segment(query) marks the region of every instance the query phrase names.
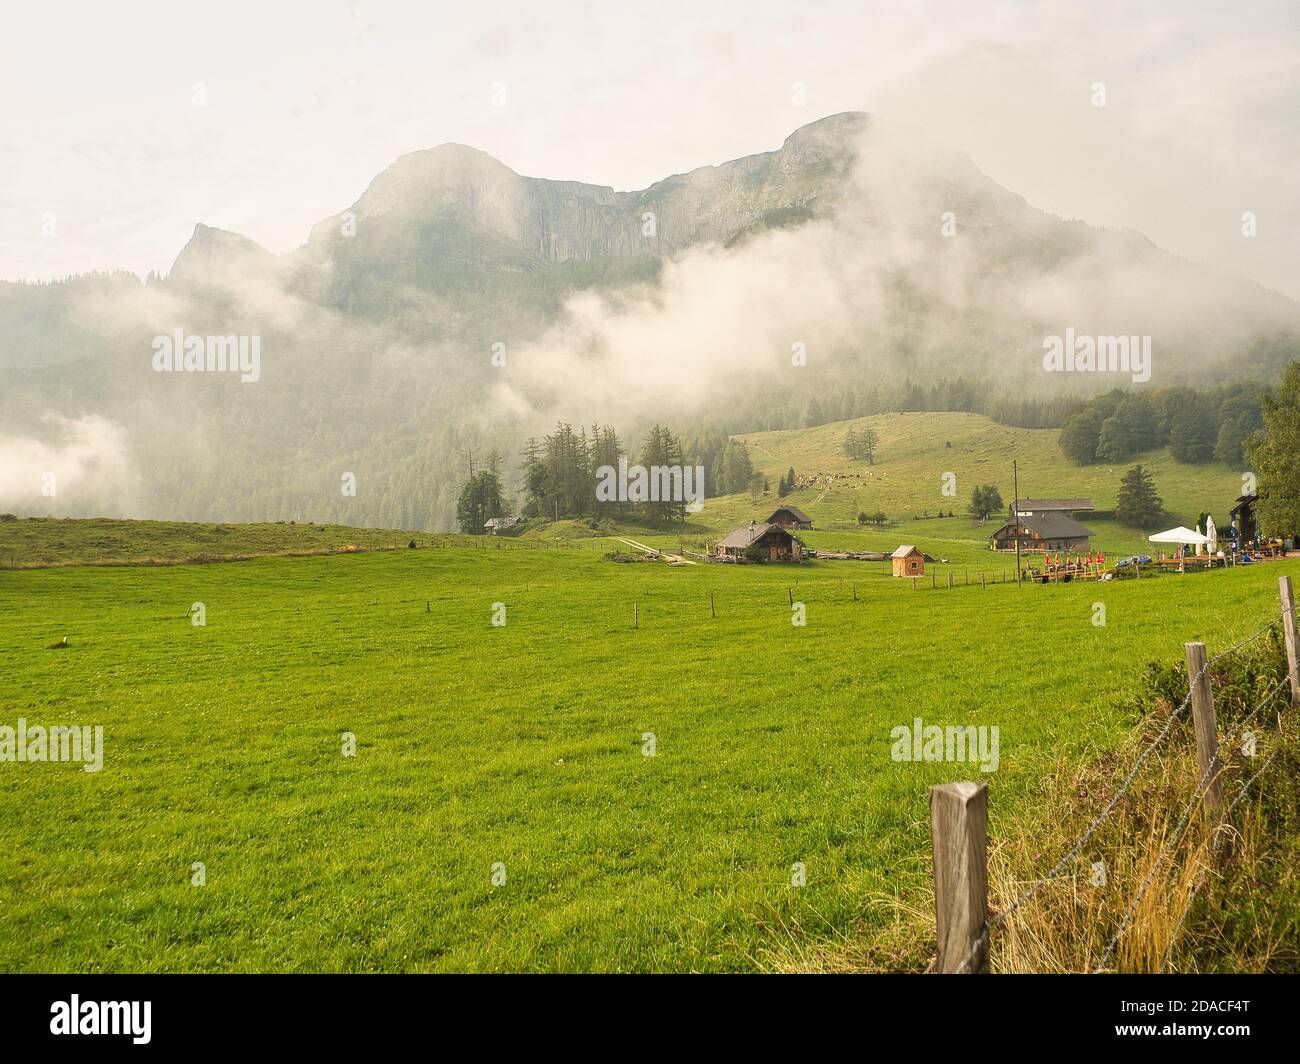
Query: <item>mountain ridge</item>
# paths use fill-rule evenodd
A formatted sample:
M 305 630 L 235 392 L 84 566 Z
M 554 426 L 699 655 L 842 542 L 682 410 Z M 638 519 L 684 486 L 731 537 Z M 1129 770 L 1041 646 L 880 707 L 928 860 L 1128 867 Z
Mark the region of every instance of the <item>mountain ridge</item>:
M 512 453 L 559 421 L 616 423 L 631 439 L 658 420 L 704 433 L 786 428 L 805 423 L 813 406 L 846 416 L 910 408 L 917 385 L 952 398 L 954 410 L 1001 411 L 1039 428 L 1049 407 L 1129 381 L 1043 372 L 1043 337 L 1064 332 L 1157 336 L 1156 382 L 1209 385 L 1225 380 L 1270 380 L 1300 349 L 1300 303 L 1170 254 L 1136 231 L 1104 229 L 1047 214 L 987 176 L 968 157 L 860 112 L 844 112 L 795 129 L 774 149 L 671 175 L 638 190 L 525 176 L 476 148 L 450 143 L 406 154 L 375 176 L 349 207 L 314 224 L 302 246 L 278 255 L 241 234 L 199 222 L 166 276 L 94 275 L 52 285 L 0 285 L 0 419 L 25 463 L 71 469 L 55 511 L 200 519 L 291 519 L 295 513 L 389 527 L 451 527 L 464 451 Z M 257 385 L 210 374 L 159 374 L 150 366 L 154 336 L 260 336 L 261 372 Z M 336 498 L 340 473 L 355 472 L 364 488 L 355 498 Z M 39 484 L 25 464 L 13 484 Z

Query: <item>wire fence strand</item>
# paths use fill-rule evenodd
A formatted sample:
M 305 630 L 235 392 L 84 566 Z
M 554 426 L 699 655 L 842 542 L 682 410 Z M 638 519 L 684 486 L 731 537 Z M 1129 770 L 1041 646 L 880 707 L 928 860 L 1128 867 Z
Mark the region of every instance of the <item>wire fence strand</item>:
M 1172 835 L 1166 842 L 1133 898 L 1094 973 L 1098 973 L 1105 969 L 1113 957 L 1116 948 L 1165 858 L 1175 849 L 1190 821 L 1192 810 L 1202 799 L 1211 782 L 1222 769 L 1212 762 L 1202 773 L 1196 787 L 1184 808 Z M 1246 717 L 1239 721 L 1225 739 L 1223 746 L 1228 746 L 1289 678 L 1286 674 L 1260 700 Z
M 1046 885 L 1056 879 L 1071 864 L 1129 791 L 1146 761 L 1167 739 L 1177 721 L 1190 705 L 1193 690 L 1214 664 L 1243 649 L 1272 630 L 1277 622 L 1287 614 L 1300 612 L 1300 603 L 1289 609 L 1279 608 L 1277 614 L 1257 630 L 1209 658 L 1189 683 L 1187 695 L 1171 713 L 1158 733 L 1139 754 L 1118 788 L 1105 805 L 1046 874 L 1033 882 L 1010 903 L 986 920 L 976 941 L 955 972 L 965 973 L 982 949 L 988 950 L 991 929 L 1000 925 L 1037 896 Z M 1102 971 L 1112 958 L 1115 948 L 1125 932 L 1163 860 L 1180 839 L 1194 808 L 1213 778 L 1208 769 L 1202 775 L 1174 830 L 1128 908 L 1094 973 Z M 1250 722 L 1289 679 L 1289 672 L 1284 672 L 1283 676 L 1260 700 L 1246 717 L 1239 721 L 1224 742 L 1225 747 Z M 1224 813 L 1225 818 L 1276 757 L 1279 748 L 1242 787 Z

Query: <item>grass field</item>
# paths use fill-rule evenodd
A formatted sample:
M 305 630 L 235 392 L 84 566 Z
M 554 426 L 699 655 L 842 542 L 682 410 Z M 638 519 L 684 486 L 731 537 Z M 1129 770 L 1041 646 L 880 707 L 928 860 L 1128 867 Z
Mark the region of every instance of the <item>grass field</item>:
M 797 430 L 742 434 L 756 468 L 770 477 L 773 501 L 777 481 L 792 465 L 800 477 L 819 477 L 818 483 L 798 489 L 786 499 L 815 516 L 823 526 L 853 525 L 859 512 L 881 511 L 905 526 L 914 515 L 954 510 L 964 513 L 975 485 L 995 484 L 1008 504 L 1013 496 L 1012 461 L 1018 459 L 1021 496 L 1028 498 L 1090 497 L 1100 510 L 1113 509 L 1122 475 L 1134 464 L 1142 463 L 1151 473 L 1168 512 L 1190 525 L 1203 510 L 1213 513 L 1222 528 L 1227 528 L 1227 513 L 1241 490 L 1242 471 L 1219 464 L 1187 465 L 1175 461 L 1166 450 L 1137 455 L 1123 463 L 1076 466 L 1063 455 L 1058 445 L 1059 430 L 1018 429 L 998 424 L 980 415 L 956 413 L 912 413 L 881 415 Z M 747 494 L 711 500 L 705 510 L 719 525 L 750 520 L 756 506 Z M 842 444 L 849 429 L 874 428 L 880 441 L 874 466 L 848 458 Z M 956 496 L 942 495 L 944 473 L 955 474 Z
M 926 785 L 977 774 L 973 766 L 894 763 L 889 729 L 912 722 L 998 725 L 1001 765 L 991 779 L 994 834 L 1052 814 L 1036 805 L 1034 783 L 1056 764 L 1111 748 L 1132 724 L 1115 705 L 1149 659 L 1175 659 L 1188 638 L 1219 647 L 1259 625 L 1276 605 L 1276 574 L 1300 571 L 1294 562 L 1106 585 L 913 591 L 876 564 L 819 562 L 801 567 L 618 565 L 601 558 L 609 540 L 565 550 L 438 548 L 168 567 L 59 568 L 0 572 L 0 723 L 103 725 L 106 757 L 98 774 L 64 763 L 0 763 L 0 811 L 7 843 L 0 851 L 0 970 L 745 970 L 767 967 L 789 941 L 876 935 L 925 903 L 929 871 Z M 876 956 L 878 967 L 923 968 L 931 946 L 918 931 L 913 949 Z M 953 557 L 988 558 L 953 525 Z M 791 625 L 790 588 L 807 609 L 806 627 Z M 193 603 L 204 603 L 207 624 L 196 628 L 185 616 Z M 341 755 L 343 732 L 356 734 L 356 757 Z M 806 865 L 807 886 L 790 885 L 795 862 Z M 1096 600 L 1107 605 L 1106 627 L 1091 624 Z M 194 862 L 206 865 L 206 886 L 191 885 Z M 492 626 L 493 603 L 505 603 L 505 626 Z
M 170 564 L 280 555 L 288 556 L 402 548 L 414 540 L 418 547 L 469 541 L 467 537 L 344 526 L 285 523 L 239 524 L 213 524 L 189 522 L 38 517 L 0 523 L 0 568 L 43 567 L 70 563 L 91 564 Z
M 1007 429 L 972 415 L 922 414 L 864 419 L 880 433 L 880 461 L 871 469 L 840 454 L 845 424 L 747 437 L 755 462 L 775 480 L 790 465 L 818 482 L 788 497 L 815 517 L 810 547 L 889 551 L 906 541 L 932 554 L 938 591 L 891 578 L 887 563 L 817 561 L 797 567 L 613 564 L 605 552 L 636 553 L 620 540 L 698 548 L 777 505 L 776 493 L 715 498 L 679 532 L 565 521 L 504 539 L 299 524 L 234 525 L 39 519 L 0 524 L 0 724 L 104 726 L 103 771 L 62 763 L 0 763 L 0 812 L 11 844 L 0 850 L 0 970 L 224 971 L 235 970 L 764 970 L 848 940 L 867 967 L 918 970 L 929 961 L 931 941 L 914 916 L 929 906 L 928 784 L 981 775 L 977 766 L 891 761 L 891 728 L 912 723 L 998 726 L 1001 762 L 991 777 L 993 835 L 1051 838 L 1055 810 L 1041 808 L 1044 777 L 1115 748 L 1132 731 L 1131 696 L 1148 661 L 1176 660 L 1186 639 L 1221 647 L 1261 624 L 1276 605 L 1276 574 L 1300 569 L 1295 561 L 1131 582 L 1015 587 L 1013 558 L 986 550 L 993 522 L 914 516 L 963 507 L 974 483 L 997 483 L 1010 499 L 1010 457 L 1022 460 L 1022 495 L 1088 495 L 1109 508 L 1121 470 L 1066 464 L 1051 433 Z M 1239 484 L 1234 471 L 1185 466 L 1145 455 L 1171 511 L 1224 513 Z M 1111 559 L 1149 549 L 1144 534 L 1106 519 L 1086 521 Z M 889 513 L 886 529 L 856 528 L 858 511 Z M 957 473 L 957 497 L 938 494 L 943 472 Z M 791 597 L 806 609 L 806 625 L 792 625 Z

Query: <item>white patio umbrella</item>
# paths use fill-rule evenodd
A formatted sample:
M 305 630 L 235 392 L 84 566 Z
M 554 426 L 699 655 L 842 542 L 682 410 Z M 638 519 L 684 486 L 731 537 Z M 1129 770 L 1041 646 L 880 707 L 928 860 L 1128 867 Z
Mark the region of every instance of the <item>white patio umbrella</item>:
M 1208 552 L 1212 557 L 1217 551 L 1217 528 L 1212 516 L 1207 516 L 1206 525 L 1206 535 L 1208 542 Z
M 1158 532 L 1153 536 L 1148 536 L 1147 539 L 1155 544 L 1177 544 L 1181 546 L 1203 546 L 1209 542 L 1203 535 L 1194 528 L 1187 528 L 1181 524 L 1176 528 L 1171 528 L 1166 532 Z
M 1183 526 L 1149 536 L 1149 542 L 1176 544 L 1181 547 L 1190 545 L 1199 546 L 1204 544 L 1208 541 L 1201 533 Z M 1185 561 L 1180 561 L 1179 568 L 1180 573 L 1185 570 Z M 1179 557 L 1185 559 L 1185 551 Z
M 1148 536 L 1149 542 L 1185 545 L 1203 545 L 1208 543 L 1207 538 L 1197 531 L 1182 526 Z

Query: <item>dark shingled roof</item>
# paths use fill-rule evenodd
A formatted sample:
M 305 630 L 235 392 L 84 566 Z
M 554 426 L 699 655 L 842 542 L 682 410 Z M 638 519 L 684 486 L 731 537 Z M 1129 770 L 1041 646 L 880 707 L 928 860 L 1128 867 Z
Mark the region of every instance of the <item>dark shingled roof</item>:
M 768 521 L 773 522 L 775 517 L 783 510 L 787 511 L 794 516 L 797 521 L 812 524 L 812 518 L 796 506 L 786 504 L 782 504 L 769 516 Z
M 1092 532 L 1080 523 L 1061 513 L 1048 513 L 1046 514 L 1020 518 L 1015 521 L 1005 523 L 989 537 L 992 538 L 1005 530 L 1018 524 L 1032 531 L 1045 540 L 1078 538 L 1092 536 Z
M 1057 498 L 1053 499 L 1024 499 L 1016 500 L 1013 507 L 1015 511 L 1022 511 L 1038 513 L 1060 511 L 1089 511 L 1094 509 L 1093 500 L 1085 498 Z
M 779 525 L 765 523 L 752 525 L 743 525 L 733 530 L 719 542 L 717 546 L 746 548 L 758 540 L 767 532 L 773 529 L 789 537 L 790 533 Z

